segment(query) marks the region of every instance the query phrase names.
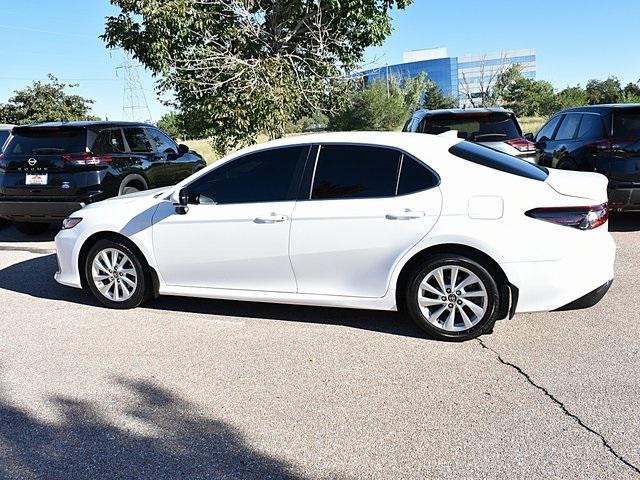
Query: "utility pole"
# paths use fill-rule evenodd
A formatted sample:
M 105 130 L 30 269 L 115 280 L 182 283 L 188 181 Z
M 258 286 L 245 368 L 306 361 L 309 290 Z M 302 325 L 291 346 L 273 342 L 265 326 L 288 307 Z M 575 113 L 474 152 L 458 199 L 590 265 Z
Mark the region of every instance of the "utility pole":
M 124 73 L 123 102 L 123 120 L 152 122 L 153 121 L 143 87 L 138 72 L 138 66 L 127 52 L 125 52 L 123 64 L 116 68 L 116 72 L 121 69 Z

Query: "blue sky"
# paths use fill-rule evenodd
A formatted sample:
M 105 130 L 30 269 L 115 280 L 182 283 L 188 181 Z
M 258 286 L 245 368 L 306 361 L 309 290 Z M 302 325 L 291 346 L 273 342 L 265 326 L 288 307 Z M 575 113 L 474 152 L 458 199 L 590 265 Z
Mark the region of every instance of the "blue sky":
M 449 1 L 416 0 L 407 10 L 394 12 L 394 31 L 382 46 L 369 49 L 366 61 L 381 64 L 401 62 L 402 51 L 433 47 L 447 47 L 450 55 L 456 56 L 509 49 L 532 48 L 537 49 L 537 78 L 551 81 L 556 88 L 579 83 L 584 85 L 588 79 L 617 75 L 624 84 L 640 79 L 640 32 L 637 21 L 640 17 L 640 2 L 636 0 L 541 0 L 530 2 L 515 2 L 504 0 L 461 0 Z M 105 0 L 0 0 L 0 34 L 3 60 L 0 72 L 0 102 L 6 101 L 13 91 L 52 73 L 61 79 L 80 84 L 76 92 L 96 101 L 93 110 L 96 115 L 113 119 L 122 118 L 123 74 L 117 68 L 123 61 L 122 51 L 109 52 L 97 37 L 103 31 L 104 17 L 117 11 Z M 142 80 L 153 118 L 157 119 L 166 109 L 156 97 L 153 78 L 141 70 Z

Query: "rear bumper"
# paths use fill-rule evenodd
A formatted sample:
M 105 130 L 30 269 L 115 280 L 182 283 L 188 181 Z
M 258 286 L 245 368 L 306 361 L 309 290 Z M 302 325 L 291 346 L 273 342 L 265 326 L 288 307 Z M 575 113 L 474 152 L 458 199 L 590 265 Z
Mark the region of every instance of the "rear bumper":
M 609 184 L 608 197 L 611 210 L 616 211 L 640 211 L 640 186 L 636 187 L 621 187 Z
M 557 309 L 556 311 L 562 311 L 575 310 L 589 308 L 597 304 L 605 295 L 608 291 L 613 281 L 614 280 L 610 280 L 592 291 L 568 304 Z
M 50 222 L 62 220 L 70 215 L 74 212 L 84 207 L 85 203 L 78 201 L 10 201 L 0 200 L 0 218 L 4 218 L 12 221 L 29 222 Z

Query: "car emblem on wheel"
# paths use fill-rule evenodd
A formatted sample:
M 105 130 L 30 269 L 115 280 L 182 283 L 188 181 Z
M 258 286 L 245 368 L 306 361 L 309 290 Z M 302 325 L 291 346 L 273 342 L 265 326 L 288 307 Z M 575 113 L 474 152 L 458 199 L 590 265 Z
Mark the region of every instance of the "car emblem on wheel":
M 38 161 L 34 158 L 29 158 L 27 162 L 29 165 L 30 166 L 35 166 L 37 162 Z

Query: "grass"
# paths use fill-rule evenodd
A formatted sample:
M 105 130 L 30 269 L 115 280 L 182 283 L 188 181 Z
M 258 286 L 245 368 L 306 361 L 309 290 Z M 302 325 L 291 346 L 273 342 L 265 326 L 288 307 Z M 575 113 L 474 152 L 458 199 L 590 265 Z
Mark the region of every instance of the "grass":
M 521 117 L 517 119 L 520 125 L 523 133 L 531 133 L 535 134 L 543 125 L 547 121 L 547 117 Z

